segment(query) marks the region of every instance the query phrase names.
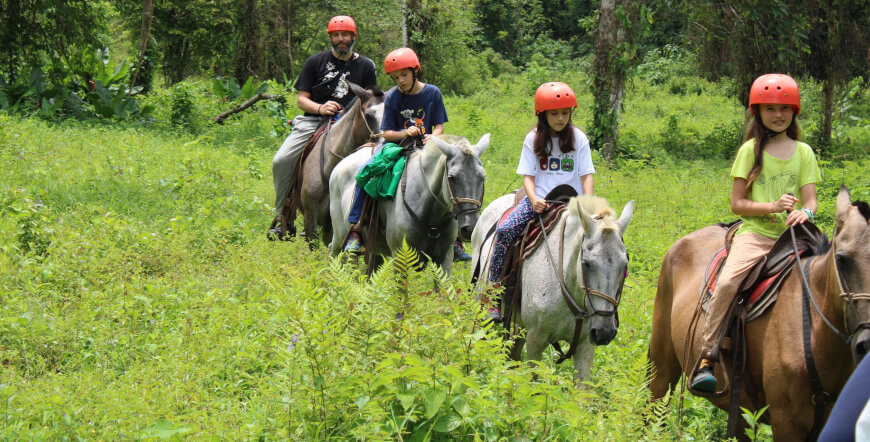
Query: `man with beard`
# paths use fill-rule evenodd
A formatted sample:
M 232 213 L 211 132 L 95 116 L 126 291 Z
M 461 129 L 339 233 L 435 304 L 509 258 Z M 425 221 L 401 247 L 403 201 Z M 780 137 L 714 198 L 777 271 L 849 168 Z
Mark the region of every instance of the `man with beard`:
M 283 231 L 280 220 L 290 187 L 295 180 L 300 157 L 307 143 L 325 117 L 337 118 L 346 105 L 351 101 L 354 95 L 345 81 L 349 81 L 366 88 L 370 88 L 377 85 L 375 66 L 371 60 L 351 50 L 357 36 L 357 30 L 354 20 L 348 16 L 334 16 L 329 22 L 327 29 L 332 49 L 312 55 L 305 62 L 294 87 L 298 90 L 297 106 L 305 113 L 294 118 L 292 122 L 293 129 L 285 140 L 273 159 L 273 178 L 276 196 L 276 226 L 268 231 L 269 240 L 286 240 L 293 234 Z

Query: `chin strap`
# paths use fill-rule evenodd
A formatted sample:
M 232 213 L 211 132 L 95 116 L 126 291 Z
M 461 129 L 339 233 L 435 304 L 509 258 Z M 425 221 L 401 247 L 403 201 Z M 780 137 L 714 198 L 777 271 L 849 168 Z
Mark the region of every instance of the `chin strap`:
M 785 132 L 786 131 L 782 131 L 778 132 L 768 129 L 770 128 L 765 127 L 766 133 L 768 138 L 770 139 L 775 137 Z

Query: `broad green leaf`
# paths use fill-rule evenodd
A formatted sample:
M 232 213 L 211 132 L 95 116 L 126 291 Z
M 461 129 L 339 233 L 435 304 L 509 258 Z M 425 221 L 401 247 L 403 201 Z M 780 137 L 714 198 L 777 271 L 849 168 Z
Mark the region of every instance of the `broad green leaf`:
M 405 411 L 406 411 L 413 405 L 416 395 L 413 393 L 409 394 L 398 394 L 396 395 Z
M 423 394 L 423 398 L 425 402 L 426 416 L 428 418 L 432 418 L 439 410 L 446 397 L 446 393 L 444 391 L 433 389 L 428 389 Z
M 214 94 L 219 97 L 223 97 L 227 95 L 228 92 L 222 80 L 215 78 L 212 84 L 212 89 Z
M 358 409 L 362 409 L 370 400 L 370 397 L 367 395 L 363 395 L 358 398 L 355 402 L 356 406 L 357 405 Z
M 452 431 L 460 426 L 462 421 L 460 417 L 455 414 L 452 413 L 440 416 L 436 421 L 433 427 L 434 431 L 442 433 L 446 433 Z
M 254 94 L 253 77 L 250 75 L 245 84 L 242 88 L 241 93 L 242 98 L 247 99 L 251 98 Z
M 469 406 L 465 397 L 460 395 L 454 397 L 451 403 L 452 408 L 462 417 L 466 417 L 470 414 L 471 410 Z
M 178 435 L 182 435 L 193 430 L 185 427 L 175 427 L 171 422 L 161 419 L 155 424 L 145 429 L 139 436 L 141 438 L 150 438 L 152 437 L 160 439 L 166 439 Z

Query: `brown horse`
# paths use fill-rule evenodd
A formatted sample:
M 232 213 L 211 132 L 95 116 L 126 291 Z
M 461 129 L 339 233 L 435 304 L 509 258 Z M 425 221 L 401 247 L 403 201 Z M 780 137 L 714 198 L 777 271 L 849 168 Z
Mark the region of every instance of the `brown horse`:
M 808 279 L 811 298 L 803 296 L 801 273 L 796 267 L 783 284 L 777 301 L 764 315 L 746 324 L 746 383 L 754 385 L 755 399 L 751 398 L 746 388 L 741 391 L 740 406 L 752 410 L 770 405 L 762 421 L 770 422 L 775 440 L 802 440 L 815 437 L 819 428 L 815 428 L 828 417 L 835 398 L 857 363 L 870 349 L 870 206 L 864 201 L 851 202 L 848 190 L 843 186 L 837 198 L 835 235 L 830 250 L 810 261 Z M 724 245 L 725 228 L 712 226 L 694 232 L 676 242 L 668 251 L 663 261 L 656 295 L 649 353 L 653 372 L 650 388 L 654 401 L 663 397 L 675 386 L 683 373 L 688 375 L 698 357 L 702 342 L 700 330 L 694 333 L 695 340 L 686 354 L 687 335 L 704 281 L 705 269 L 715 252 Z M 811 326 L 805 333 L 810 333 L 811 365 L 815 366 L 823 393 L 819 394 L 811 382 L 804 345 L 803 308 L 810 310 Z M 725 396 L 710 399 L 718 408 L 727 409 L 729 398 Z M 716 365 L 717 379 L 722 380 L 721 366 Z
M 322 228 L 321 237 L 326 245 L 332 238 L 332 227 L 329 210 L 329 193 L 328 182 L 332 171 L 341 160 L 367 142 L 374 141 L 380 138 L 380 126 L 383 114 L 384 93 L 379 90 L 368 90 L 348 82 L 351 89 L 357 97 L 345 111 L 345 115 L 329 128 L 327 132 L 317 140 L 310 153 L 306 158 L 301 168 L 302 180 L 300 207 L 304 217 L 304 229 L 306 237 L 313 246 L 318 228 Z M 287 222 L 292 225 L 292 219 Z

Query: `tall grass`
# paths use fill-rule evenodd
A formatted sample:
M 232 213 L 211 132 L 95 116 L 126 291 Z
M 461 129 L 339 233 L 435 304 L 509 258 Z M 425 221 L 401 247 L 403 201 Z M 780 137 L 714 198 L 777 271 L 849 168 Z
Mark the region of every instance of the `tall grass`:
M 693 229 L 734 218 L 728 211 L 728 162 L 631 156 L 610 165 L 596 156 L 596 191 L 619 210 L 629 199 L 638 202 L 625 239 L 632 258 L 617 339 L 599 350 L 588 389 L 574 389 L 570 364 L 556 365 L 551 354 L 536 366 L 507 362 L 505 345 L 492 330 L 475 325 L 481 311 L 468 295 L 469 268 L 459 264 L 449 279 L 435 269 L 412 270 L 415 257 L 408 249 L 367 282 L 357 266 L 329 259 L 325 247 L 311 251 L 303 242 L 271 243 L 263 235 L 271 217 L 270 159 L 281 140 L 271 114 L 262 108 L 217 127 L 204 123 L 192 134 L 158 124 L 151 127 L 77 123 L 57 124 L 0 116 L 0 268 L 0 435 L 13 439 L 193 437 L 201 438 L 382 439 L 501 438 L 547 439 L 670 440 L 675 436 L 675 412 L 665 413 L 660 426 L 646 425 L 658 410 L 648 404 L 646 354 L 658 268 L 668 246 Z M 514 173 L 523 137 L 534 122 L 530 103 L 535 84 L 504 76 L 490 89 L 465 98 L 446 97 L 450 120 L 446 130 L 476 140 L 485 132 L 493 133 L 492 145 L 483 158 L 488 175 L 486 202 L 520 185 Z M 626 104 L 626 129 L 645 145 L 667 127 L 668 111 L 658 116 L 652 102 L 669 109 L 667 92 L 640 83 Z M 819 220 L 830 231 L 833 214 L 833 193 L 841 181 L 853 187 L 853 197 L 870 199 L 870 187 L 863 173 L 870 165 L 868 159 L 824 164 Z M 687 397 L 682 436 L 703 440 L 722 436 L 724 416 L 701 400 Z M 683 102 L 692 121 L 679 120 L 682 127 L 711 128 L 733 116 L 734 104 L 716 97 Z M 574 121 L 583 128 L 589 96 L 579 86 L 581 106 Z M 203 91 L 198 113 L 219 107 Z M 433 278 L 440 281 L 441 292 L 431 292 Z M 732 106 L 722 114 L 710 109 Z

